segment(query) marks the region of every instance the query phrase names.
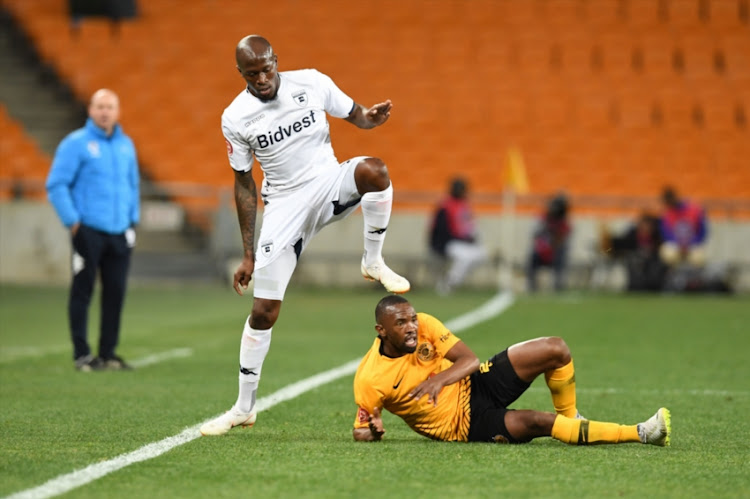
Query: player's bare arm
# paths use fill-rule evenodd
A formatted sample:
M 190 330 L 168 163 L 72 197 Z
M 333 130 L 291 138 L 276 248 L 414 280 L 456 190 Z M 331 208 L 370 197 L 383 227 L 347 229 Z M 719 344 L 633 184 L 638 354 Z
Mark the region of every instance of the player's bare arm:
M 251 171 L 245 172 L 235 171 L 235 200 L 244 251 L 243 259 L 234 275 L 233 287 L 240 296 L 248 286 L 254 271 L 254 238 L 257 209 L 257 190 Z
M 424 395 L 428 395 L 428 401 L 432 403 L 436 406 L 438 402 L 438 395 L 443 387 L 457 382 L 475 372 L 479 367 L 480 362 L 478 358 L 470 348 L 460 340 L 446 353 L 446 358 L 454 363 L 452 366 L 444 371 L 424 381 L 411 391 L 409 396 L 418 400 Z
M 367 108 L 355 102 L 354 108 L 346 120 L 347 121 L 362 129 L 370 129 L 383 124 L 387 121 L 390 116 L 390 112 L 392 108 L 392 104 L 389 100 L 376 104 L 369 108 Z
M 354 428 L 353 433 L 354 439 L 357 441 L 380 441 L 385 432 L 381 416 L 381 409 L 376 406 L 369 418 L 369 428 Z

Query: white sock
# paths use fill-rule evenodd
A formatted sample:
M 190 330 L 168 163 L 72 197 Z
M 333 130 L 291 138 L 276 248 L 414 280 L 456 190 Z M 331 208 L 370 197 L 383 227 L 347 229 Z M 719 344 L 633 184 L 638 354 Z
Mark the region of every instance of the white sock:
M 364 235 L 365 265 L 370 265 L 382 260 L 382 250 L 385 237 L 385 232 L 388 225 L 391 213 L 393 196 L 392 184 L 382 191 L 365 193 L 362 197 L 361 203 L 364 222 Z
M 257 390 L 259 383 L 263 363 L 270 346 L 272 329 L 258 330 L 251 328 L 249 324 L 249 316 L 244 327 L 241 343 L 240 356 L 239 391 L 238 398 L 234 406 L 237 411 L 245 413 L 251 412 L 255 404 Z

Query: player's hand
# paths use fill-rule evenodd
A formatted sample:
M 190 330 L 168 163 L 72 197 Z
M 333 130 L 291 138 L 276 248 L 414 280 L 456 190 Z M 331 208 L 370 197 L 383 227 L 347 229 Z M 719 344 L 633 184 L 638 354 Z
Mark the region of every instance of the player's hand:
M 409 393 L 408 396 L 417 400 L 426 395 L 427 395 L 429 402 L 436 406 L 438 402 L 438 395 L 443 387 L 442 383 L 434 377 L 432 377 L 422 382 Z
M 254 270 L 254 258 L 244 258 L 234 274 L 233 282 L 233 286 L 236 292 L 241 296 L 248 286 L 252 277 Z
M 389 99 L 384 102 L 376 104 L 369 108 L 366 114 L 366 117 L 377 126 L 381 125 L 387 121 L 390 116 L 390 112 L 392 107 L 392 103 Z
M 369 417 L 369 428 L 374 440 L 381 440 L 385 432 L 382 421 L 381 416 L 381 408 L 375 407 L 372 413 Z

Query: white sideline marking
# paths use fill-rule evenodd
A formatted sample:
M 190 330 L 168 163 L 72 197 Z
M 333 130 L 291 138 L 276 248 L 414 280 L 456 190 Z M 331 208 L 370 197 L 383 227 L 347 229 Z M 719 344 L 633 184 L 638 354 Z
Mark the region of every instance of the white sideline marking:
M 62 353 L 70 349 L 70 346 L 59 346 L 41 347 L 8 347 L 0 349 L 0 363 L 10 362 L 21 358 L 38 357 L 49 355 Z M 179 358 L 191 356 L 194 352 L 189 348 L 179 348 L 168 351 L 151 355 L 132 361 L 131 364 L 134 367 L 142 367 L 154 364 L 174 358 Z
M 167 360 L 175 358 L 182 358 L 191 356 L 194 351 L 190 348 L 179 348 L 151 355 L 129 362 L 134 368 L 139 368 L 158 363 Z
M 0 363 L 12 362 L 18 359 L 30 357 L 40 357 L 48 355 L 61 353 L 70 349 L 70 346 L 60 345 L 44 347 L 25 346 L 13 347 L 5 347 L 0 350 Z
M 174 448 L 187 443 L 201 436 L 199 428 L 210 419 L 186 429 L 179 434 L 144 446 L 136 450 L 64 475 L 54 478 L 39 486 L 10 495 L 5 499 L 39 499 L 53 497 L 87 484 L 129 465 L 154 458 Z M 345 376 L 355 373 L 361 358 L 357 358 L 340 366 L 304 379 L 287 386 L 257 401 L 257 411 L 261 412 L 283 402 L 294 398 L 306 392 Z M 511 293 L 500 293 L 477 309 L 447 322 L 446 326 L 454 332 L 458 332 L 500 314 L 515 301 Z

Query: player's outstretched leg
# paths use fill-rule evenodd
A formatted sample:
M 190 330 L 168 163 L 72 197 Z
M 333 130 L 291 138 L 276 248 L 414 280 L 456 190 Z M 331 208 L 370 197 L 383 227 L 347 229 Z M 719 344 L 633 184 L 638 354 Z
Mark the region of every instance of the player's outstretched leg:
M 238 426 L 245 427 L 252 427 L 256 420 L 256 412 L 244 413 L 237 411 L 234 407 L 224 414 L 203 424 L 200 429 L 201 434 L 205 436 L 216 436 L 223 435 L 233 428 Z
M 669 410 L 665 408 L 660 408 L 655 415 L 646 421 L 637 425 L 639 437 L 642 443 L 660 446 L 669 446 L 671 437 L 671 415 Z
M 665 446 L 669 445 L 671 428 L 669 411 L 665 408 L 661 408 L 654 416 L 645 422 L 634 425 L 622 425 L 615 423 L 584 420 L 557 415 L 549 435 L 560 441 L 574 445 L 612 444 L 618 443 L 637 442 L 650 445 Z
M 361 272 L 364 278 L 381 282 L 387 291 L 394 293 L 404 293 L 410 291 L 410 284 L 408 280 L 394 272 L 385 264 L 382 254 L 382 250 L 392 208 L 393 190 L 385 164 L 379 158 L 366 158 L 358 163 L 354 173 L 357 189 L 362 195 L 361 204 L 364 222 L 364 253 L 361 264 Z

